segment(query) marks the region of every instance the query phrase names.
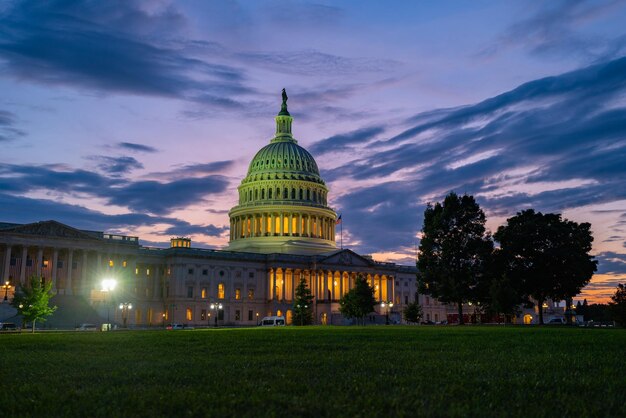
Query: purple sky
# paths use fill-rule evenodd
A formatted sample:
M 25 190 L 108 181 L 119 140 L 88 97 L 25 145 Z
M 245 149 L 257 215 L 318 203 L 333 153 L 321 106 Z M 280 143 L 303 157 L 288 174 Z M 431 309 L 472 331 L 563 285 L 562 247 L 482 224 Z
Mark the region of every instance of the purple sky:
M 426 202 L 440 200 L 450 191 L 473 194 L 486 211 L 492 232 L 518 211 L 530 207 L 543 212 L 558 212 L 575 222 L 591 221 L 600 270 L 582 295 L 596 301 L 614 292 L 615 283 L 626 281 L 626 4 L 622 1 L 322 2 L 121 1 L 1 2 L 0 13 L 0 221 L 22 223 L 53 219 L 78 227 L 140 236 L 146 245 L 162 245 L 175 235 L 191 236 L 196 246 L 219 247 L 228 243 L 228 209 L 236 203 L 236 189 L 255 153 L 271 139 L 282 87 L 287 89 L 296 139 L 314 155 L 330 188 L 330 203 L 344 218 L 344 245 L 380 259 L 412 264 Z

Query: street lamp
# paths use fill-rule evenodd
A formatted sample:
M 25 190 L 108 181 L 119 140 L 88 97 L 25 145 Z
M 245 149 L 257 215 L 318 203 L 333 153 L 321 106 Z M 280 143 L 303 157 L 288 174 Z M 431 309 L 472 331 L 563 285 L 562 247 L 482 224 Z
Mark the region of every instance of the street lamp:
M 258 327 L 259 324 L 259 314 L 257 311 L 256 316 L 256 323 Z
M 110 308 L 109 304 L 110 300 L 109 293 L 113 291 L 117 285 L 117 281 L 114 279 L 108 278 L 103 280 L 102 281 L 102 292 L 105 292 L 105 303 L 107 306 L 107 329 L 111 331 L 110 320 Z
M 218 325 L 218 313 L 223 307 L 224 306 L 220 303 L 211 303 L 210 308 L 210 309 L 215 311 L 215 317 L 214 321 L 215 323 L 215 327 L 219 326 Z
M 8 301 L 8 290 L 10 287 L 10 282 L 7 280 L 3 286 L 2 286 L 5 290 L 4 301 Z
M 295 306 L 299 309 L 298 310 L 301 324 L 299 325 L 303 326 L 303 316 L 304 316 L 301 308 L 303 308 L 306 310 L 308 307 L 308 305 L 301 305 L 299 304 Z
M 128 302 L 124 302 L 126 303 L 120 303 L 119 308 L 122 311 L 123 327 L 126 328 L 127 324 L 128 311 L 132 309 L 132 303 Z
M 381 302 L 381 308 L 384 309 L 386 308 L 385 314 L 386 316 L 386 325 L 388 325 L 390 324 L 389 319 L 389 309 L 393 307 L 393 303 L 391 302 Z

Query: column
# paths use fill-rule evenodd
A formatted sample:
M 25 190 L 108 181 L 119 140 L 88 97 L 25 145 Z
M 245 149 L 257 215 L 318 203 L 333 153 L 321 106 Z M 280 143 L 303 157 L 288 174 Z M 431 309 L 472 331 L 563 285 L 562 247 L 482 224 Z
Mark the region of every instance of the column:
M 51 274 L 52 290 L 58 292 L 57 275 L 58 249 L 54 248 L 53 251 L 53 258 L 51 267 L 52 271 Z
M 269 215 L 269 220 L 270 220 L 269 224 L 269 228 L 268 232 L 270 236 L 273 235 L 274 230 L 275 226 L 274 222 L 274 216 L 271 212 Z
M 152 299 L 160 299 L 161 297 L 161 291 L 160 293 L 161 288 L 160 283 L 161 283 L 161 279 L 160 275 L 161 271 L 161 265 L 157 265 L 154 270 L 153 277 L 153 284 Z M 133 273 L 134 275 L 134 270 Z
M 73 250 L 69 248 L 68 252 L 66 272 L 65 294 L 70 295 L 74 294 L 73 293 L 72 286 L 72 271 L 73 261 Z
M 282 293 L 281 291 L 282 300 L 286 300 L 287 299 L 286 296 L 286 269 L 282 269 Z
M 25 277 L 26 269 L 26 265 L 28 254 L 28 248 L 25 246 L 23 246 L 22 253 L 21 265 L 20 274 L 20 283 L 22 286 L 25 285 L 26 278 Z
M 270 282 L 271 286 L 271 293 L 270 291 L 271 298 L 269 299 L 274 300 L 275 300 L 277 295 L 276 294 L 275 292 L 276 288 L 276 271 L 273 269 L 271 269 L 270 274 L 271 274 L 271 278 Z M 270 214 L 270 218 L 271 220 L 271 216 Z
M 9 245 L 6 246 L 5 261 L 4 265 L 3 276 L 4 276 L 2 281 L 8 281 L 9 279 L 10 263 L 12 247 Z M 10 284 L 15 285 L 15 282 Z
M 326 300 L 328 296 L 328 273 L 325 271 L 323 271 L 322 276 L 323 276 L 322 287 L 323 296 L 323 300 Z
M 281 236 L 283 236 L 285 235 L 284 226 L 284 213 L 281 212 L 280 215 L 280 227 L 279 231 Z
M 292 268 L 291 277 L 291 301 L 293 302 L 295 299 L 295 292 L 296 282 L 295 273 L 293 269 Z M 298 282 L 299 284 L 299 279 Z
M 43 253 L 43 248 L 39 247 L 38 248 L 36 264 L 36 276 L 41 279 L 42 273 Z
M 83 294 L 87 284 L 87 251 L 83 250 L 82 252 L 81 271 L 81 282 L 78 288 L 80 294 Z
M 341 275 L 339 283 L 339 297 L 340 299 L 343 295 L 343 290 L 344 274 L 347 272 L 341 272 L 340 275 Z

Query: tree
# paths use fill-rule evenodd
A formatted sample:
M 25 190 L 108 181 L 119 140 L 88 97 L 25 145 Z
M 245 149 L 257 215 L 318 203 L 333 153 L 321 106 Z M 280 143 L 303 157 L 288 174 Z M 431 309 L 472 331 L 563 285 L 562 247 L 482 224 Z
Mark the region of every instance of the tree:
M 521 300 L 518 290 L 516 288 L 506 275 L 503 275 L 499 277 L 493 277 L 489 289 L 488 309 L 499 316 L 504 314 L 506 323 L 506 316 L 513 316 L 517 314 Z
M 347 318 L 353 318 L 359 320 L 364 324 L 364 317 L 374 311 L 374 306 L 377 304 L 374 295 L 375 289 L 369 285 L 366 279 L 361 274 L 355 279 L 354 288 L 349 290 L 340 300 L 340 312 Z
M 493 249 L 493 243 L 485 228 L 485 215 L 472 196 L 464 195 L 460 197 L 451 192 L 444 200 L 443 204 L 428 205 L 424 213 L 424 221 L 417 262 L 419 289 L 421 293 L 429 294 L 445 303 L 456 303 L 458 310 L 459 324 L 463 324 L 463 304 L 471 301 L 478 302 L 477 287 L 485 279 L 490 255 Z
M 618 284 L 617 289 L 615 293 L 611 298 L 612 301 L 609 304 L 612 315 L 615 321 L 621 326 L 626 327 L 626 284 Z
M 406 322 L 411 323 L 418 323 L 422 317 L 423 313 L 422 308 L 419 304 L 418 299 L 418 293 L 416 293 L 414 301 L 406 306 L 403 311 L 403 317 Z
M 310 325 L 313 321 L 313 297 L 305 279 L 301 277 L 299 285 L 295 288 L 295 296 L 293 308 L 294 312 L 293 319 L 293 325 Z
M 578 223 L 562 219 L 560 214 L 544 214 L 528 209 L 507 220 L 506 225 L 499 227 L 494 237 L 500 244 L 501 251 L 505 260 L 504 273 L 514 282 L 518 283 L 525 297 L 532 297 L 539 307 L 540 324 L 543 324 L 543 304 L 547 299 L 560 300 L 573 298 L 589 281 L 596 270 L 597 262 L 589 254 L 593 241 L 589 223 Z
M 57 307 L 49 307 L 49 300 L 51 296 L 50 291 L 52 286 L 52 282 L 45 282 L 45 280 L 36 276 L 32 276 L 29 280 L 28 286 L 21 286 L 19 291 L 11 304 L 18 309 L 18 314 L 22 315 L 25 322 L 32 322 L 32 332 L 35 333 L 35 325 L 37 320 L 45 321 L 47 316 L 51 315 L 56 311 Z

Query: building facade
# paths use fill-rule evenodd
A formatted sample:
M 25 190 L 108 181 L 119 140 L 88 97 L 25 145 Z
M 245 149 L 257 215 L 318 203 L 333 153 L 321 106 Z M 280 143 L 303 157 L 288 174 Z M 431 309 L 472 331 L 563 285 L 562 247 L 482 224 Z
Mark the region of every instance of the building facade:
M 287 110 L 287 96 L 283 91 L 283 103 L 276 119 L 276 135 L 252 159 L 246 176 L 238 187 L 239 203 L 230 210 L 230 241 L 226 250 L 195 249 L 187 238 L 173 238 L 168 249 L 141 247 L 138 238 L 77 229 L 52 220 L 27 224 L 0 223 L 0 266 L 7 303 L 13 298 L 15 290 L 33 275 L 51 282 L 54 295 L 53 301 L 59 308 L 48 323 L 61 327 L 70 327 L 87 322 L 114 323 L 140 327 L 163 326 L 168 323 L 183 323 L 191 326 L 228 325 L 255 325 L 263 316 L 284 315 L 290 324 L 296 285 L 304 278 L 314 297 L 314 317 L 317 324 L 342 324 L 347 322 L 339 312 L 339 299 L 353 287 L 357 275 L 363 275 L 373 287 L 379 304 L 368 320 L 381 323 L 387 315 L 394 322 L 400 322 L 402 308 L 414 300 L 416 293 L 416 267 L 378 262 L 347 249 L 337 248 L 335 237 L 337 213 L 327 205 L 329 191 L 320 175 L 314 157 L 298 144 L 291 131 L 293 119 Z M 432 305 L 422 303 L 428 318 L 445 320 L 446 307 L 433 301 Z M 7 318 L 12 309 L 5 302 L 0 309 L 0 318 Z M 102 287 L 105 279 L 113 279 L 118 285 L 112 289 Z M 211 309 L 220 303 L 223 309 Z

